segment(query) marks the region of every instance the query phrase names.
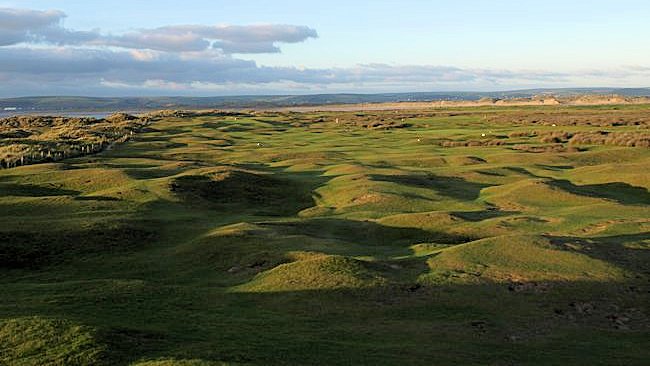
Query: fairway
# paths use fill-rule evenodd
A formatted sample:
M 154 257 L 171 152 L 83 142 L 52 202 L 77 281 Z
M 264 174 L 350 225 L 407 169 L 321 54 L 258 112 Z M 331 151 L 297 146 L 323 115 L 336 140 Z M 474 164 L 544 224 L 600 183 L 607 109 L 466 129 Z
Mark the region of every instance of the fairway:
M 0 365 L 396 365 L 644 365 L 650 358 L 650 105 L 609 105 L 605 106 L 499 106 L 411 110 L 298 112 L 169 112 L 150 115 L 145 124 L 122 115 L 120 121 L 73 125 L 77 132 L 53 133 L 46 127 L 38 127 L 39 143 L 25 134 L 35 127 L 0 125 L 0 152 L 9 151 L 16 166 L 17 152 L 37 144 L 67 149 L 90 128 L 112 131 L 114 138 L 105 142 L 57 159 L 39 159 L 0 172 Z

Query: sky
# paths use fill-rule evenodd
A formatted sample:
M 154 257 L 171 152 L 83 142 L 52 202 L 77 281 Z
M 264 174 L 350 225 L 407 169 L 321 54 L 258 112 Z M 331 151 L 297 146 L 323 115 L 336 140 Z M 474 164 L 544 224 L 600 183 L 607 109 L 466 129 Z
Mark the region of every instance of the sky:
M 637 0 L 592 1 L 458 0 L 453 1 L 417 0 L 298 1 L 116 0 L 107 1 L 81 0 L 0 0 L 0 97 L 36 95 L 82 95 L 95 96 L 287 94 L 400 92 L 419 91 L 487 91 L 550 87 L 650 87 L 650 2 Z

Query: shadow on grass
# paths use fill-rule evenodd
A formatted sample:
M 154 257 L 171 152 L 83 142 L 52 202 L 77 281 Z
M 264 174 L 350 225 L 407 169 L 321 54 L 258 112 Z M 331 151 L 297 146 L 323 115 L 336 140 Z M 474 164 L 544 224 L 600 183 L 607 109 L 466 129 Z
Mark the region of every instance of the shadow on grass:
M 622 182 L 616 182 L 599 184 L 583 185 L 576 185 L 567 180 L 551 180 L 548 184 L 574 194 L 583 196 L 607 199 L 615 201 L 621 204 L 632 205 L 645 205 L 650 204 L 650 193 L 646 188 L 633 186 Z
M 468 221 L 474 222 L 478 222 L 494 218 L 509 216 L 521 213 L 517 211 L 504 211 L 496 209 L 486 209 L 488 210 L 476 211 L 463 211 L 451 212 L 450 214 L 461 219 Z
M 563 171 L 568 170 L 576 168 L 575 167 L 571 165 L 552 165 L 540 164 L 536 164 L 537 166 L 547 170 L 558 171 Z
M 417 258 L 412 270 L 406 267 L 389 269 L 404 276 L 390 276 L 392 282 L 386 286 L 271 292 L 236 292 L 231 287 L 216 285 L 225 277 L 238 275 L 215 270 L 213 263 L 209 272 L 197 272 L 169 264 L 178 257 L 176 253 L 169 258 L 152 257 L 161 269 L 154 278 L 137 268 L 137 261 L 113 263 L 107 272 L 85 272 L 76 267 L 49 267 L 47 271 L 29 273 L 28 277 L 0 279 L 4 293 L 0 300 L 0 319 L 36 315 L 66 319 L 97 329 L 96 342 L 106 346 L 105 364 L 128 365 L 143 359 L 166 359 L 263 364 L 396 364 L 405 362 L 416 365 L 553 364 L 559 360 L 566 364 L 609 364 L 619 362 L 629 365 L 642 365 L 650 356 L 647 337 L 650 321 L 644 311 L 650 304 L 650 294 L 647 290 L 647 276 L 619 282 L 583 282 L 549 281 L 524 283 L 514 287 L 509 283 L 451 284 L 425 285 L 418 282 L 418 276 L 429 268 L 422 264 L 427 258 Z M 379 244 L 402 246 L 437 235 L 422 230 L 388 227 L 372 222 L 337 219 L 317 219 L 297 222 L 263 222 L 256 225 L 273 229 L 267 248 L 282 252 L 305 249 L 302 235 L 323 239 L 353 241 L 370 246 Z M 650 260 L 639 250 L 630 250 L 622 245 L 650 239 L 646 234 L 593 238 L 581 253 L 641 272 Z M 82 234 L 81 247 L 117 236 L 113 231 L 102 236 Z M 250 254 L 252 237 L 240 234 L 232 246 Z M 558 245 L 578 238 L 550 237 Z M 637 257 L 635 265 L 625 264 L 630 256 Z M 230 248 L 216 245 L 214 251 L 220 253 Z M 74 236 L 55 240 L 75 243 Z M 198 267 L 205 263 L 191 262 L 182 265 Z M 85 273 L 102 281 L 84 280 Z M 25 237 L 23 243 L 35 243 L 34 237 Z M 69 282 L 51 279 L 60 277 L 76 279 Z M 203 257 L 210 255 L 202 249 L 196 254 Z M 106 253 L 113 253 L 111 246 L 101 249 Z M 68 255 L 80 255 L 72 250 Z M 531 361 L 531 353 L 538 355 Z
M 290 173 L 266 167 L 260 170 L 247 170 L 232 166 L 222 166 L 218 171 L 204 175 L 187 175 L 176 178 L 170 183 L 170 190 L 181 197 L 188 205 L 206 205 L 223 210 L 229 214 L 238 213 L 248 213 L 261 216 L 295 216 L 299 212 L 316 204 L 314 198 L 316 189 L 327 181 L 327 177 L 321 177 L 316 173 Z
M 458 244 L 468 242 L 476 238 L 440 232 L 433 232 L 415 228 L 405 228 L 385 226 L 375 222 L 330 218 L 299 221 L 285 222 L 263 222 L 259 225 L 270 227 L 283 234 L 290 235 L 306 235 L 314 238 L 339 240 L 345 242 L 357 243 L 366 246 L 408 246 L 416 243 L 431 242 L 446 244 Z
M 0 231 L 0 268 L 35 268 L 56 265 L 81 259 L 85 256 L 108 255 L 122 252 L 131 252 L 144 249 L 156 238 L 155 231 L 144 229 L 131 223 L 127 225 L 121 224 L 81 229 L 75 231 L 65 230 L 49 232 Z
M 545 178 L 543 177 L 530 172 L 528 169 L 521 167 L 506 167 L 507 170 L 523 175 L 533 178 Z
M 73 190 L 51 187 L 27 184 L 7 183 L 0 183 L 0 197 L 13 196 L 36 197 L 59 196 L 74 196 L 80 194 L 81 192 Z
M 169 359 L 258 364 L 348 365 L 353 364 L 390 365 L 405 363 L 412 365 L 444 365 L 579 364 L 602 365 L 616 363 L 641 366 L 650 356 L 646 327 L 643 314 L 634 311 L 617 283 L 571 282 L 548 282 L 543 293 L 536 290 L 512 292 L 506 284 L 415 286 L 406 284 L 358 289 L 313 290 L 257 293 L 219 292 L 214 289 L 188 286 L 182 289 L 170 284 L 147 285 L 136 289 L 114 287 L 91 291 L 70 292 L 68 300 L 53 308 L 39 308 L 34 305 L 3 312 L 5 317 L 39 314 L 67 319 L 98 329 L 96 342 L 107 345 L 105 356 L 107 364 L 128 365 L 137 360 Z M 60 299 L 61 294 L 45 286 L 38 297 L 40 301 Z M 616 319 L 627 317 L 628 329 L 622 329 Z M 29 301 L 18 293 L 11 293 L 15 301 Z
M 77 196 L 73 198 L 75 199 L 73 200 L 82 201 L 105 201 L 103 202 L 110 201 L 120 201 L 121 199 L 116 197 L 106 196 Z
M 455 199 L 467 201 L 468 200 L 474 200 L 478 198 L 482 189 L 491 186 L 486 184 L 471 182 L 462 178 L 456 177 L 431 175 L 381 175 L 375 174 L 369 176 L 373 180 L 383 182 L 388 182 L 411 187 L 431 189 L 436 191 L 440 194 Z
M 633 273 L 642 274 L 650 276 L 650 232 L 643 233 L 586 238 L 567 236 L 547 236 L 558 248 L 587 255 L 594 258 L 615 264 Z

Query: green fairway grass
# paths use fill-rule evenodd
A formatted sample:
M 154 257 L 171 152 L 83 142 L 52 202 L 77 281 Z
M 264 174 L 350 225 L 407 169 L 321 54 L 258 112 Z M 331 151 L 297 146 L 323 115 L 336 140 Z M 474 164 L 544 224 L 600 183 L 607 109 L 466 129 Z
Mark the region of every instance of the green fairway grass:
M 0 170 L 0 365 L 397 365 L 647 365 L 650 358 L 650 147 L 650 105 L 582 107 L 482 107 L 413 111 L 196 113 L 159 115 L 146 127 L 110 149 Z

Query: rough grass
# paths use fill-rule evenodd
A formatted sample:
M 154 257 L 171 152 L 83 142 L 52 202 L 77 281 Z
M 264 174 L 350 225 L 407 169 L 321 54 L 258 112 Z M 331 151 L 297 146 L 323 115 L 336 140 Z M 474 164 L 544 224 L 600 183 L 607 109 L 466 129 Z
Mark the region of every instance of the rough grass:
M 8 365 L 90 365 L 108 364 L 105 358 L 106 346 L 98 342 L 93 329 L 62 320 L 35 317 L 12 318 L 0 322 L 0 363 Z
M 92 154 L 111 148 L 117 143 L 126 142 L 134 133 L 139 131 L 149 122 L 148 118 L 138 118 L 122 113 L 117 113 L 104 119 L 30 116 L 14 116 L 0 119 L 0 169 L 10 168 L 32 164 L 62 160 L 62 159 Z
M 609 263 L 581 254 L 569 252 L 552 247 L 549 240 L 542 237 L 530 236 L 500 236 L 481 240 L 444 249 L 426 262 L 432 272 L 421 277 L 422 281 L 445 281 L 454 280 L 509 282 L 550 281 L 619 281 L 623 280 L 624 271 Z

